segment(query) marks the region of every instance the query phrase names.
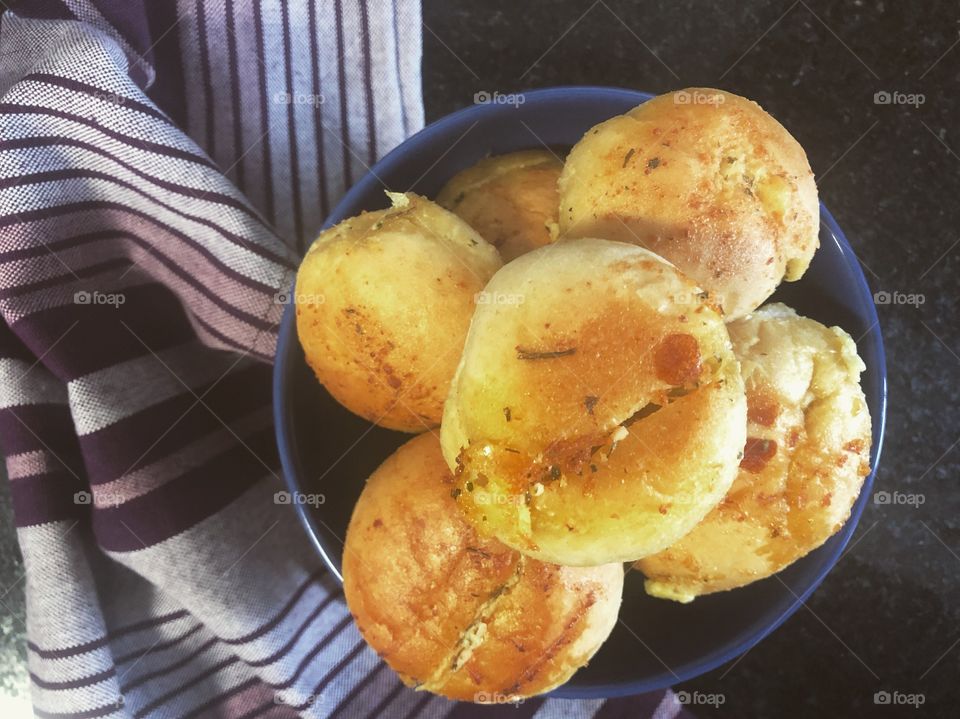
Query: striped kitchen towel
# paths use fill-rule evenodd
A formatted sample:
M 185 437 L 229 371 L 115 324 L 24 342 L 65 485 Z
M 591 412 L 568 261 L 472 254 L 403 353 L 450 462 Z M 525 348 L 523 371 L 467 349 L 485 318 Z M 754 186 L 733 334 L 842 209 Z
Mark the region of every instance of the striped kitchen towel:
M 289 286 L 296 261 L 337 199 L 377 158 L 424 124 L 420 88 L 421 20 L 418 0 L 36 0 L 12 4 L 0 20 L 0 430 L 26 575 L 28 661 L 34 710 L 42 719 L 95 719 L 99 717 L 472 717 L 477 709 L 406 689 L 360 640 L 334 578 L 325 571 L 289 508 L 272 502 L 279 480 L 271 417 L 270 368 L 282 306 L 274 295 Z M 483 716 L 674 716 L 681 710 L 673 693 L 602 702 L 535 701 L 485 712 Z

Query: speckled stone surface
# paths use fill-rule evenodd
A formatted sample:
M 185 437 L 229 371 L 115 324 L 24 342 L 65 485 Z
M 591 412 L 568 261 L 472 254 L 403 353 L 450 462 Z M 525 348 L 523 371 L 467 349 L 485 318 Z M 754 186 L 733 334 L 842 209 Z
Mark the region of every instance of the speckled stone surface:
M 846 556 L 804 607 L 779 630 L 739 660 L 677 688 L 693 696 L 722 695 L 723 705 L 693 707 L 700 716 L 751 717 L 956 716 L 960 702 L 960 457 L 957 377 L 960 373 L 960 279 L 960 7 L 954 2 L 879 2 L 757 1 L 716 4 L 703 0 L 517 2 L 513 0 L 424 0 L 424 90 L 428 121 L 471 103 L 478 90 L 506 92 L 562 84 L 619 85 L 657 92 L 693 85 L 717 86 L 755 99 L 785 124 L 807 150 L 824 198 L 860 257 L 873 289 L 923 296 L 923 304 L 890 304 L 879 307 L 890 375 L 887 437 L 876 490 L 923 495 L 922 506 L 870 504 Z M 0 694 L 26 692 L 22 572 L 5 487 L 0 497 Z M 875 706 L 874 695 L 878 690 L 925 695 L 922 708 Z M 923 105 L 875 104 L 874 95 L 882 91 L 925 95 Z
M 24 577 L 22 561 L 16 539 L 6 473 L 0 465 L 0 696 L 19 697 L 28 694 L 28 677 L 26 665 L 26 637 L 24 595 Z

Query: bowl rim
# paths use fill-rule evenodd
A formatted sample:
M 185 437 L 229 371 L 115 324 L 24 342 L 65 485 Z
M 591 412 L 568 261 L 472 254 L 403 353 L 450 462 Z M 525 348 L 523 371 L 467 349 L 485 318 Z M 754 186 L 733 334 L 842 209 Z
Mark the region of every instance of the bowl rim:
M 869 371 L 877 376 L 877 420 L 874 424 L 870 474 L 865 478 L 860 494 L 843 526 L 832 538 L 835 543 L 803 591 L 798 594 L 785 584 L 795 599 L 786 609 L 758 629 L 744 632 L 746 636 L 738 642 L 726 644 L 681 665 L 641 679 L 577 687 L 561 686 L 546 695 L 554 698 L 587 699 L 613 698 L 633 695 L 677 685 L 715 669 L 745 654 L 789 619 L 820 585 L 840 559 L 858 525 L 871 493 L 882 452 L 887 414 L 887 366 L 882 334 L 872 293 L 855 253 L 835 219 L 824 204 L 820 201 L 820 221 L 829 231 L 855 281 L 851 290 L 861 302 L 860 310 L 870 323 L 869 329 L 855 344 L 865 343 L 862 355 Z M 474 104 L 439 118 L 402 142 L 372 166 L 344 195 L 323 224 L 323 230 L 346 218 L 346 213 L 381 182 L 379 178 L 411 152 L 431 143 L 435 135 L 468 119 L 479 119 L 503 111 L 506 106 L 494 104 Z M 294 307 L 291 302 L 284 309 L 278 336 L 273 371 L 273 415 L 284 483 L 290 492 L 301 491 L 298 468 L 293 457 L 294 444 L 288 425 L 290 412 L 284 400 L 287 395 L 291 351 L 297 348 Z M 641 103 L 655 96 L 649 93 L 617 87 L 591 86 L 557 86 L 521 92 L 526 101 L 540 102 L 577 96 L 585 100 L 623 98 Z M 304 505 L 296 502 L 293 507 L 307 534 L 328 568 L 340 582 L 343 578 L 319 538 L 317 523 L 326 525 Z

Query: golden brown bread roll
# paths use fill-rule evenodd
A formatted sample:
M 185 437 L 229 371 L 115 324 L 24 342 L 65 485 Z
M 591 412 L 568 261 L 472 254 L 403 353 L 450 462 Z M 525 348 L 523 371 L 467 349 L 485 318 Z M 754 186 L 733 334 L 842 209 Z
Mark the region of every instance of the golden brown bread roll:
M 558 242 L 521 256 L 498 271 L 484 290 L 490 295 L 517 298 L 515 302 L 480 305 L 475 313 L 445 408 L 441 436 L 445 459 L 456 473 L 459 501 L 474 526 L 520 551 L 541 560 L 579 566 L 632 560 L 664 549 L 690 530 L 725 494 L 735 476 L 745 438 L 746 404 L 742 381 L 723 319 L 699 288 L 660 257 L 630 244 L 591 239 Z
M 694 529 L 668 550 L 642 560 L 636 565 L 647 577 L 646 590 L 654 596 L 690 602 L 695 596 L 742 586 L 773 574 L 823 544 L 844 524 L 868 473 L 872 423 L 858 379 L 864 367 L 852 339 L 838 327 L 828 328 L 776 303 L 728 325 L 747 388 L 748 414 L 748 440 L 738 477 L 723 502 Z
M 388 193 L 394 205 L 389 209 L 363 213 L 323 232 L 310 248 L 298 271 L 295 296 L 298 335 L 308 363 L 324 386 L 340 403 L 360 416 L 388 428 L 414 432 L 439 424 L 445 397 L 460 354 L 477 295 L 502 263 L 495 249 L 458 217 L 418 195 Z
M 692 88 L 656 97 L 621 116 L 606 121 L 589 130 L 569 154 L 559 183 L 561 200 L 560 227 L 562 237 L 600 237 L 638 244 L 667 258 L 709 292 L 730 319 L 744 315 L 760 305 L 783 279 L 796 281 L 805 271 L 818 245 L 819 213 L 816 184 L 804 151 L 788 131 L 753 101 L 719 90 Z
M 564 163 L 553 154 L 545 150 L 530 150 L 489 157 L 454 176 L 444 187 L 436 198 L 437 203 L 458 215 L 498 249 L 505 262 L 555 240 L 557 235 L 559 198 L 556 184 Z
M 434 434 L 426 433 L 408 441 L 371 476 L 353 512 L 345 543 L 343 569 L 345 598 L 363 637 L 407 684 L 457 700 L 505 702 L 545 692 L 567 681 L 600 648 L 616 621 L 622 593 L 623 569 L 618 563 L 592 568 L 571 568 L 541 563 L 523 556 L 492 539 L 480 537 L 464 519 L 451 495 L 454 485 Z

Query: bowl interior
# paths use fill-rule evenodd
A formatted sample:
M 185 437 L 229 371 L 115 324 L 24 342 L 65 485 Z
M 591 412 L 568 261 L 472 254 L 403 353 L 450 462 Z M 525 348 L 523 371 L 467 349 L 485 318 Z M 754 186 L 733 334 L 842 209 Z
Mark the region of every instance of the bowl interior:
M 594 659 L 553 695 L 582 698 L 625 695 L 665 687 L 707 671 L 741 654 L 790 616 L 836 562 L 853 531 L 871 492 L 873 477 L 871 473 L 846 525 L 824 545 L 776 576 L 741 589 L 703 597 L 686 606 L 645 596 L 639 572 L 628 572 L 619 623 Z M 362 211 L 386 207 L 383 187 L 399 191 L 412 190 L 431 198 L 454 173 L 488 155 L 539 147 L 571 147 L 589 127 L 651 98 L 648 94 L 619 89 L 577 87 L 533 91 L 523 95 L 523 103 L 475 105 L 438 121 L 408 140 L 381 161 L 345 196 L 327 222 L 328 226 Z M 323 390 L 307 366 L 296 337 L 293 307 L 287 305 L 278 342 L 274 381 L 276 427 L 285 479 L 291 491 L 323 493 L 326 502 L 318 506 L 297 503 L 296 508 L 318 550 L 339 577 L 344 536 L 353 507 L 368 475 L 409 436 L 376 427 L 346 411 Z M 783 284 L 770 301 L 783 301 L 803 314 L 828 325 L 839 325 L 855 338 L 868 370 L 861 377 L 873 422 L 872 468 L 877 466 L 882 442 L 886 400 L 885 356 L 872 296 L 856 258 L 829 212 L 821 205 L 820 247 L 806 275 L 798 282 Z

